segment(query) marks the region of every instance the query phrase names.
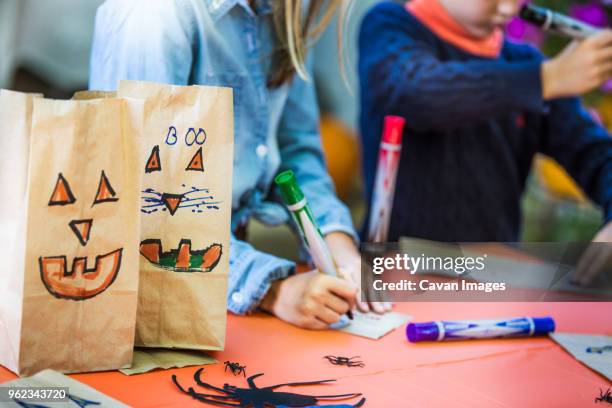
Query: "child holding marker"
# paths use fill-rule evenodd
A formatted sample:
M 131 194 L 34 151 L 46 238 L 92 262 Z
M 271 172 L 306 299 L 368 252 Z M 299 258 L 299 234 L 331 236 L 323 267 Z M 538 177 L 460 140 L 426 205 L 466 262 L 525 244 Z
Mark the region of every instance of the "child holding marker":
M 414 0 L 406 3 L 384 2 L 374 7 L 364 18 L 360 36 L 361 134 L 363 139 L 364 167 L 368 196 L 372 193 L 383 119 L 384 115 L 398 115 L 407 119 L 388 240 L 395 241 L 402 235 L 442 241 L 492 241 L 511 242 L 519 240 L 520 200 L 534 155 L 540 152 L 555 158 L 603 209 L 606 223 L 594 240 L 612 242 L 612 140 L 606 131 L 591 118 L 576 97 L 597 88 L 612 76 L 612 31 L 604 30 L 569 46 L 557 57 L 547 60 L 532 46 L 511 43 L 504 38 L 503 27 L 519 10 L 521 0 Z M 584 285 L 592 280 L 597 271 L 587 268 L 575 277 Z
M 357 300 L 360 263 L 355 234 L 348 210 L 337 198 L 325 166 L 318 129 L 319 118 L 314 85 L 310 79 L 311 62 L 307 57 L 307 49 L 314 38 L 326 25 L 342 1 L 260 0 L 243 1 L 229 0 L 107 0 L 98 10 L 91 63 L 90 89 L 113 90 L 121 79 L 145 80 L 182 85 L 215 85 L 232 87 L 234 91 L 235 150 L 228 303 L 230 311 L 241 315 L 260 307 L 293 324 L 312 329 L 323 329 L 336 322 L 356 304 L 365 312 L 371 308 L 379 313 L 391 308 L 385 303 L 368 305 Z M 332 253 L 333 260 L 345 279 L 320 274 L 317 270 L 296 275 L 294 262 L 256 250 L 245 241 L 244 231 L 250 217 L 255 217 L 268 224 L 277 225 L 290 220 L 272 180 L 275 175 L 284 169 L 291 169 L 309 201 L 315 218 Z

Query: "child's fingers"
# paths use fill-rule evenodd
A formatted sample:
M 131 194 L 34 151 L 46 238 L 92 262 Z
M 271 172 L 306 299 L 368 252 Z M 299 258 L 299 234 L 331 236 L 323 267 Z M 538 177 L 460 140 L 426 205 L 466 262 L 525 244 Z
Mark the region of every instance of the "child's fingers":
M 315 317 L 312 318 L 307 320 L 302 326 L 303 327 L 307 329 L 316 330 L 321 330 L 328 329 L 329 325 Z
M 367 302 L 365 302 L 358 300 L 357 303 L 357 307 L 359 310 L 360 311 L 364 313 L 368 313 L 370 310 L 370 308 Z
M 383 314 L 387 311 L 386 309 L 385 302 L 370 302 L 370 305 L 372 309 L 375 313 L 382 314 Z
M 359 282 L 355 281 L 355 277 L 345 268 L 341 267 L 337 269 L 339 270 L 338 271 L 339 277 L 347 281 L 352 282 L 356 284 Z
M 348 301 L 351 305 L 351 306 L 355 304 L 357 291 L 357 287 L 353 283 L 343 279 L 328 276 L 324 283 L 327 289 L 335 294 L 340 297 Z
M 328 325 L 338 322 L 342 315 L 329 308 L 322 305 L 316 314 L 316 318 L 324 323 Z
M 596 62 L 601 64 L 604 63 L 608 62 L 612 60 L 612 46 L 600 50 L 597 56 L 597 60 Z
M 602 80 L 606 80 L 610 78 L 612 75 L 612 61 L 607 63 L 600 66 L 601 78 Z
M 341 315 L 346 313 L 351 307 L 351 304 L 345 301 L 344 299 L 337 296 L 332 293 L 329 293 L 324 302 L 325 306 L 332 310 Z
M 610 30 L 602 30 L 601 32 L 587 38 L 585 41 L 590 41 L 594 44 L 598 46 L 604 46 L 608 44 L 612 44 L 612 31 Z

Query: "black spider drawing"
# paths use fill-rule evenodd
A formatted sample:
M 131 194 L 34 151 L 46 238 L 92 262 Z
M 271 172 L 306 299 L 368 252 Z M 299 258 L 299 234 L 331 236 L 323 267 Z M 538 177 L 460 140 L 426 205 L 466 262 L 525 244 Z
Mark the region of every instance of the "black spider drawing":
M 601 402 L 606 402 L 610 404 L 612 404 L 612 392 L 610 388 L 608 388 L 608 390 L 604 393 L 602 389 L 600 389 L 600 393 L 599 397 L 595 398 L 595 401 L 596 403 Z
M 349 358 L 340 356 L 331 356 L 330 355 L 322 357 L 328 360 L 331 364 L 336 365 L 344 365 L 350 367 L 365 367 L 365 364 L 360 360 L 353 360 L 361 357 L 359 356 L 354 356 Z
M 225 361 L 225 370 L 223 371 L 227 371 L 229 367 L 232 374 L 236 375 L 235 376 L 240 374 L 241 372 L 245 378 L 246 376 L 245 370 L 246 366 L 242 366 L 238 364 L 240 363 L 235 362 Z
M 226 383 L 222 388 L 206 383 L 201 379 L 202 367 L 194 373 L 194 380 L 198 386 L 217 392 L 219 394 L 197 393 L 192 386 L 186 389 L 178 382 L 176 375 L 172 375 L 172 380 L 180 391 L 199 401 L 220 406 L 250 408 L 283 407 L 306 407 L 315 405 L 321 400 L 342 400 L 361 396 L 361 393 L 355 393 L 332 395 L 325 395 L 315 396 L 275 391 L 276 389 L 286 386 L 290 387 L 297 386 L 317 385 L 332 382 L 336 380 L 326 380 L 306 382 L 285 383 L 261 388 L 257 387 L 254 380 L 264 374 L 262 373 L 256 374 L 247 378 L 249 388 L 240 388 Z M 366 402 L 364 397 L 354 405 L 345 405 L 349 407 L 360 407 Z

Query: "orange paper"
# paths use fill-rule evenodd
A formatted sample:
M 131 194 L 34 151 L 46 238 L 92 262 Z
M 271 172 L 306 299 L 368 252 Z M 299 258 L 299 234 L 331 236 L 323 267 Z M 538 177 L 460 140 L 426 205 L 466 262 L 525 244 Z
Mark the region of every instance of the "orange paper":
M 338 379 L 335 383 L 319 386 L 278 389 L 313 395 L 361 392 L 366 398 L 365 407 L 525 407 L 573 407 L 592 406 L 600 388 L 611 386 L 609 381 L 585 367 L 548 338 L 504 339 L 439 343 L 409 344 L 402 327 L 377 341 L 333 331 L 308 331 L 288 325 L 271 316 L 258 314 L 249 317 L 228 316 L 227 350 L 211 353 L 219 362 L 232 361 L 246 366 L 246 376 L 265 373 L 255 381 L 260 386 L 296 381 Z M 609 304 L 603 303 L 405 303 L 396 305 L 396 311 L 412 315 L 417 322 L 441 319 L 472 319 L 517 316 L 552 315 L 560 331 L 582 333 L 612 333 L 612 322 L 609 318 Z M 129 378 L 117 372 L 75 375 L 76 379 L 90 385 L 106 394 L 135 407 L 163 406 L 198 407 L 207 406 L 180 393 L 171 382 L 171 375 L 176 374 L 181 383 L 193 385 L 194 367 L 147 373 Z M 225 372 L 223 363 L 204 367 L 203 380 L 221 387 L 226 383 L 247 388 L 246 378 Z M 366 367 L 354 368 L 330 365 L 324 355 L 360 356 Z M 0 382 L 14 377 L 8 373 L 0 371 Z

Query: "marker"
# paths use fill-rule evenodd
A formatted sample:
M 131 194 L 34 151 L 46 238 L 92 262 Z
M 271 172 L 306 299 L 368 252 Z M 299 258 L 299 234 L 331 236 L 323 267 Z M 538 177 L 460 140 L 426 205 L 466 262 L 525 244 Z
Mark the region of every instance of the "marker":
M 449 321 L 437 321 L 422 323 L 411 323 L 407 325 L 406 334 L 410 342 L 437 341 L 500 338 L 525 337 L 544 335 L 555 331 L 555 321 L 550 317 L 533 318 L 527 317 L 509 319 L 489 320 Z
M 370 214 L 370 219 L 368 231 L 368 240 L 371 242 L 386 242 L 389 228 L 391 211 L 392 211 L 396 180 L 399 164 L 402 145 L 403 131 L 405 123 L 404 118 L 396 116 L 385 116 L 383 132 L 380 147 Z
M 545 30 L 553 32 L 575 39 L 583 39 L 600 31 L 600 29 L 591 25 L 582 22 L 562 14 L 554 12 L 551 10 L 527 4 L 522 7 L 520 13 L 520 17 L 524 20 L 537 26 Z
M 281 194 L 286 205 L 299 228 L 303 241 L 308 249 L 315 266 L 320 272 L 331 276 L 340 277 L 330 251 L 316 222 L 306 199 L 301 189 L 298 184 L 293 171 L 289 170 L 276 175 L 275 182 L 280 188 Z M 353 315 L 350 309 L 346 314 L 352 321 Z

